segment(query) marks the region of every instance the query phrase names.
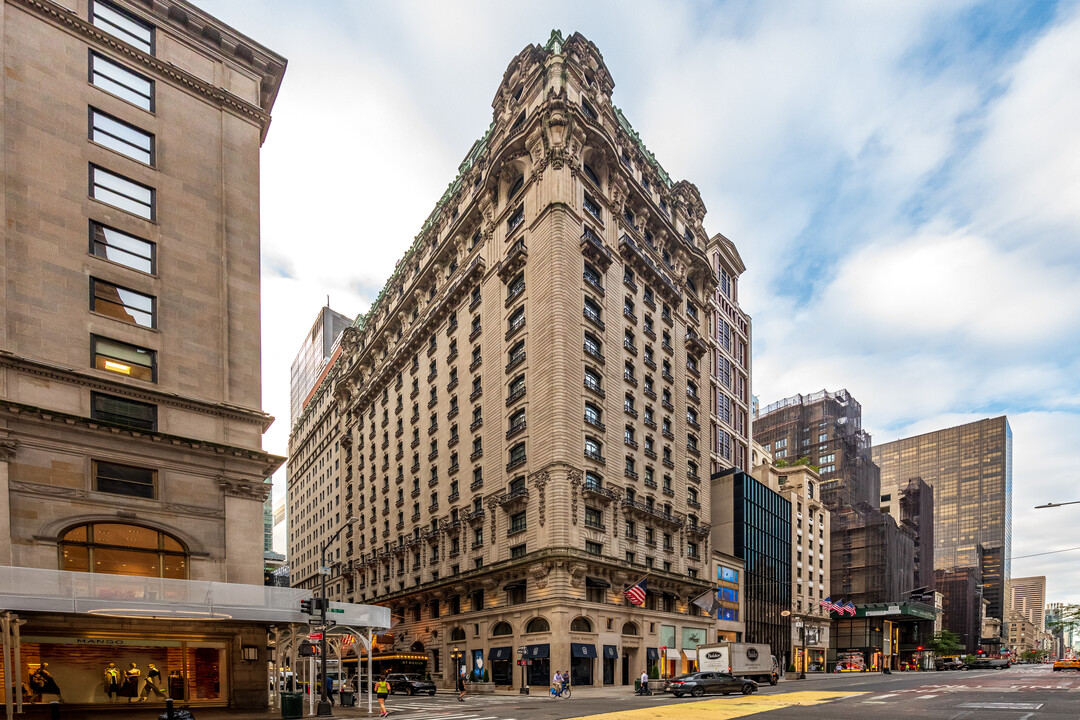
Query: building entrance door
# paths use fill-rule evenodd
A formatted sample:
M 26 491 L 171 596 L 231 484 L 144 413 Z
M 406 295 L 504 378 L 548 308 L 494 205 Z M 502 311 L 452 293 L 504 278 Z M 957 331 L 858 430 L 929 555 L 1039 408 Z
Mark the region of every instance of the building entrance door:
M 628 655 L 624 653 L 622 656 L 622 686 L 630 686 L 630 664 Z

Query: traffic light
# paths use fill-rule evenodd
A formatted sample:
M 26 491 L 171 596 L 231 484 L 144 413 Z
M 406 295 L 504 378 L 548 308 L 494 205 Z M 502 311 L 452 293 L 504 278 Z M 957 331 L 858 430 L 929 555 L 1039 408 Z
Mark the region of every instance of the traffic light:
M 313 599 L 303 599 L 300 603 L 300 608 L 301 612 L 305 614 L 312 615 L 314 611 Z
M 924 647 L 922 646 L 917 646 L 916 650 L 919 651 L 923 651 L 924 649 Z

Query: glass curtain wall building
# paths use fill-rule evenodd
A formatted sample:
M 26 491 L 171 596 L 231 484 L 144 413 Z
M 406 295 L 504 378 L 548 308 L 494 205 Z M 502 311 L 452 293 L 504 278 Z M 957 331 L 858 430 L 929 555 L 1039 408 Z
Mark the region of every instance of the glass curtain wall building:
M 934 562 L 937 569 L 980 567 L 985 597 L 989 602 L 987 616 L 1004 620 L 1007 607 L 1006 589 L 1011 575 L 1012 465 L 1012 433 L 1006 417 L 1001 416 L 874 446 L 871 455 L 881 471 L 881 494 L 895 497 L 906 487 L 909 479 L 919 477 L 934 488 Z

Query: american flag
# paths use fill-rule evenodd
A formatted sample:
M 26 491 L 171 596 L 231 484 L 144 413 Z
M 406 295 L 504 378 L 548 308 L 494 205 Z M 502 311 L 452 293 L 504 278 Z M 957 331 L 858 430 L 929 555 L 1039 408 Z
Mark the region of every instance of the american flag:
M 632 605 L 639 606 L 644 606 L 646 596 L 647 576 L 636 583 L 624 591 L 625 597 L 630 601 Z
M 833 610 L 834 606 L 831 600 L 831 596 L 829 596 L 822 600 L 821 600 L 819 604 L 824 607 L 828 610 Z
M 843 611 L 847 611 L 851 616 L 855 616 L 856 612 L 856 608 L 853 603 L 849 600 L 842 608 Z

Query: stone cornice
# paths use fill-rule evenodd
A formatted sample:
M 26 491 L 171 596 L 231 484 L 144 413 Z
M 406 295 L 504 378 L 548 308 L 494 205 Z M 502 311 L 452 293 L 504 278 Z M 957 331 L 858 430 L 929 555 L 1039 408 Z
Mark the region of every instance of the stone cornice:
M 0 350 L 0 366 L 5 366 L 52 380 L 71 383 L 97 391 L 129 397 L 143 401 L 191 410 L 218 417 L 225 417 L 251 423 L 259 424 L 264 432 L 275 419 L 263 412 L 228 404 L 208 402 L 161 391 L 151 387 L 137 387 L 119 383 L 112 383 L 85 372 L 71 368 L 55 365 L 13 354 L 7 351 Z
M 0 462 L 10 462 L 15 456 L 19 442 L 12 438 L 2 438 L 0 441 Z
M 254 450 L 212 442 L 172 435 L 154 431 L 145 431 L 125 426 L 66 413 L 0 399 L 0 416 L 30 418 L 47 423 L 61 424 L 68 428 L 76 426 L 93 431 L 103 430 L 116 435 L 148 440 L 159 443 L 166 443 L 220 456 L 224 455 L 259 464 L 258 476 L 269 477 L 286 459 L 258 450 Z
M 238 479 L 219 476 L 216 481 L 219 489 L 227 496 L 264 502 L 271 492 L 272 486 L 267 483 L 254 483 Z
M 103 47 L 124 56 L 133 63 L 161 78 L 186 88 L 223 108 L 227 108 L 256 122 L 261 128 L 263 139 L 270 123 L 269 112 L 234 95 L 223 88 L 217 88 L 192 74 L 133 47 L 100 30 L 88 22 L 59 5 L 43 0 L 11 0 L 56 24 L 67 28 L 92 44 Z M 265 77 L 266 71 L 252 68 Z M 277 78 L 285 71 L 283 63 Z M 271 96 L 276 96 L 276 82 Z

